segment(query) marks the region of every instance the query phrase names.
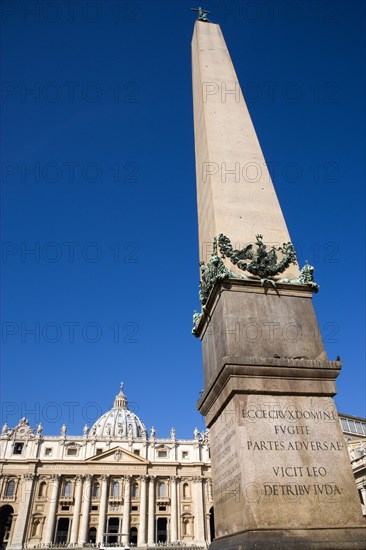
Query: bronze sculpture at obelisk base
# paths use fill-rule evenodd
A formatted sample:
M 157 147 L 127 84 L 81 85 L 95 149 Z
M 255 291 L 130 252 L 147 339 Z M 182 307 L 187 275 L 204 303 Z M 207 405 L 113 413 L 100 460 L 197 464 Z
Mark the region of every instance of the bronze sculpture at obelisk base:
M 312 293 L 318 290 L 311 266 L 307 265 L 300 271 L 278 200 L 219 25 L 210 23 L 201 13 L 195 24 L 192 47 L 194 116 L 201 275 L 200 292 L 202 312 L 194 315 L 194 334 L 201 339 L 203 349 L 204 391 L 197 406 L 210 430 L 210 438 L 216 538 L 210 547 L 214 550 L 225 548 L 256 550 L 305 548 L 329 550 L 365 548 L 365 525 L 349 459 L 333 398 L 336 392 L 335 380 L 341 370 L 341 362 L 327 359 L 312 304 Z

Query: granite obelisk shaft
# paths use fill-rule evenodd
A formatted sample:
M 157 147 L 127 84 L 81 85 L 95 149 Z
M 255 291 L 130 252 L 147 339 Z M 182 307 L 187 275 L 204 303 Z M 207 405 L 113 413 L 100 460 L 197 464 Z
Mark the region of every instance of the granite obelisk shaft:
M 227 235 L 233 243 L 247 244 L 254 241 L 257 233 L 263 234 L 267 244 L 281 245 L 291 240 L 286 225 L 259 142 L 219 25 L 196 21 L 192 43 L 193 93 L 197 187 L 200 251 L 200 259 L 207 262 L 207 254 L 212 244 L 213 237 L 220 233 Z M 298 274 L 297 266 L 292 265 L 284 275 L 289 278 L 295 278 Z

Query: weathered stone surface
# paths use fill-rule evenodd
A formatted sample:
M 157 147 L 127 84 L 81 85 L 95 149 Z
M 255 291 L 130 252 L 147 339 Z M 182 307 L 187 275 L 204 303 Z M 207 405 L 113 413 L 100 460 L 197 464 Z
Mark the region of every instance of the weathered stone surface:
M 340 528 L 334 529 L 292 530 L 281 530 L 277 529 L 269 530 L 263 530 L 255 532 L 244 532 L 215 540 L 210 546 L 210 550 L 321 550 L 358 550 L 366 548 L 365 532 L 364 528 Z
M 256 133 L 243 97 L 237 77 L 219 25 L 196 21 L 192 43 L 192 69 L 195 139 L 197 191 L 199 222 L 200 260 L 208 261 L 212 248 L 213 237 L 223 232 L 232 242 L 241 246 L 253 242 L 257 233 L 263 234 L 266 244 L 280 245 L 291 240 L 286 225 Z M 298 265 L 293 265 L 282 275 L 291 279 L 299 275 Z M 233 270 L 240 272 L 234 265 Z
M 308 361 L 295 361 L 274 359 L 242 358 L 241 362 L 236 358 L 228 357 L 223 359 L 223 364 L 219 375 L 212 384 L 203 392 L 198 404 L 199 411 L 205 416 L 207 428 L 211 428 L 213 422 L 217 420 L 223 409 L 235 394 L 283 395 L 287 396 L 308 395 L 330 397 L 336 395 L 336 388 L 335 381 L 340 371 L 341 365 L 340 361 L 332 362 Z
M 333 400 L 325 397 L 249 395 L 236 394 L 229 402 L 211 428 L 212 475 L 214 482 L 216 533 L 218 537 L 244 530 L 272 529 L 337 528 L 364 524 L 344 439 Z
M 237 357 L 288 358 L 327 360 L 312 302 L 312 290 L 305 286 L 278 284 L 277 288 L 261 286 L 260 281 L 250 281 L 231 279 L 215 286 L 206 308 L 207 314 L 200 325 L 200 335 L 202 342 L 205 387 L 218 374 L 217 367 L 225 356 Z

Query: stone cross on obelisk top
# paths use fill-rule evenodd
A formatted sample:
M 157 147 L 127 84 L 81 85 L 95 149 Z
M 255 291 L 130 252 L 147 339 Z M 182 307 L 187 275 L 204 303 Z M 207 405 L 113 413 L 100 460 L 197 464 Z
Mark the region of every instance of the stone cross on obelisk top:
M 204 391 L 197 405 L 210 431 L 210 440 L 216 540 L 211 545 L 211 550 L 268 550 L 272 548 L 291 550 L 309 549 L 340 550 L 365 548 L 364 522 L 346 446 L 333 399 L 336 393 L 335 382 L 341 368 L 341 362 L 327 359 L 312 303 L 312 295 L 318 288 L 312 277 L 312 266 L 306 266 L 300 274 L 284 218 L 219 25 L 200 20 L 195 23 L 192 45 L 193 87 L 197 190 L 201 270 L 200 297 L 202 312 L 194 316 L 194 334 L 202 340 L 204 380 Z

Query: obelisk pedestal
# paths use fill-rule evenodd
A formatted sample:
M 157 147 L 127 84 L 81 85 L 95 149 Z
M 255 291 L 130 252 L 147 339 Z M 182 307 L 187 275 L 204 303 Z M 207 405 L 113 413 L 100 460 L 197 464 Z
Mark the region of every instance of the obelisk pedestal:
M 212 550 L 225 548 L 260 549 L 276 548 L 287 549 L 304 548 L 341 549 L 364 548 L 365 533 L 360 504 L 344 438 L 332 396 L 336 394 L 335 381 L 341 369 L 340 362 L 326 360 L 311 303 L 311 291 L 304 286 L 278 284 L 276 289 L 263 289 L 259 283 L 233 280 L 217 284 L 206 307 L 206 314 L 199 327 L 199 335 L 202 340 L 205 372 L 205 390 L 198 404 L 199 410 L 205 417 L 210 436 L 216 541 L 210 546 Z M 278 302 L 276 321 L 269 322 L 269 314 Z M 296 317 L 296 308 L 305 315 Z
M 232 549 L 242 550 L 295 549 L 349 550 L 365 548 L 365 525 L 344 438 L 333 399 L 336 392 L 335 381 L 341 369 L 341 362 L 327 359 L 312 303 L 312 296 L 316 286 L 292 260 L 279 276 L 267 278 L 245 271 L 250 264 L 266 265 L 268 274 L 279 259 L 262 246 L 262 240 L 277 247 L 291 240 L 225 43 L 218 25 L 197 20 L 192 43 L 194 109 L 200 256 L 205 265 L 202 269 L 201 298 L 204 313 L 196 320 L 195 333 L 202 341 L 204 378 L 204 391 L 198 405 L 210 431 L 210 439 L 216 540 L 211 545 L 211 550 Z M 217 246 L 207 264 L 207 250 L 219 233 L 229 237 L 234 246 L 224 253 Z M 237 251 L 252 242 L 260 233 L 257 251 L 254 246 L 240 256 Z M 202 283 L 207 293 L 202 300 Z

